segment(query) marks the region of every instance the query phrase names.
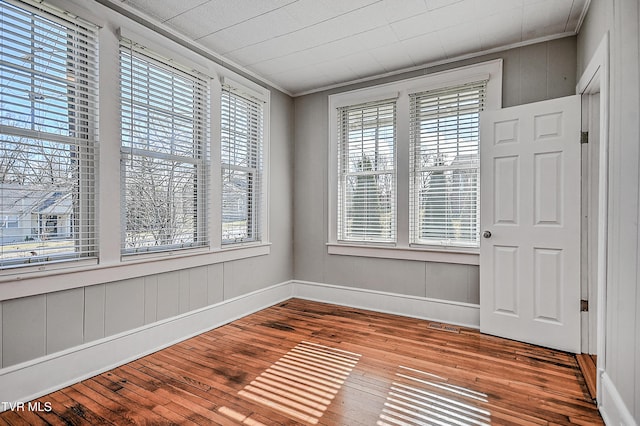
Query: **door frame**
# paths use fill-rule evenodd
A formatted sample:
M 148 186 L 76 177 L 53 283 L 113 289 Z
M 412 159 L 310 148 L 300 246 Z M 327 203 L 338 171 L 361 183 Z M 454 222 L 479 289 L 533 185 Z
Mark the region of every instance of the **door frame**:
M 599 92 L 600 96 L 599 107 L 599 163 L 597 180 L 598 184 L 598 222 L 597 267 L 598 273 L 595 280 L 589 279 L 589 286 L 595 285 L 597 289 L 596 311 L 597 369 L 597 400 L 602 402 L 602 393 L 601 378 L 606 366 L 605 352 L 606 332 L 606 299 L 607 279 L 608 233 L 609 223 L 608 219 L 609 175 L 608 159 L 609 145 L 609 101 L 610 97 L 609 88 L 609 34 L 605 33 L 598 47 L 589 62 L 578 82 L 576 88 L 576 93 L 581 95 L 588 100 L 591 95 Z M 593 320 L 593 315 L 589 314 L 589 320 Z

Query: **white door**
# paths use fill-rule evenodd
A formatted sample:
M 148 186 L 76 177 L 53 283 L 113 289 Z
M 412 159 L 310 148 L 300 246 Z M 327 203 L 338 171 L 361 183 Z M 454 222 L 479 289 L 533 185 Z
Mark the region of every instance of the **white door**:
M 481 113 L 481 195 L 480 302 L 480 326 L 481 332 L 572 352 L 580 352 L 580 173 L 581 169 L 580 122 L 581 97 L 578 95 Z

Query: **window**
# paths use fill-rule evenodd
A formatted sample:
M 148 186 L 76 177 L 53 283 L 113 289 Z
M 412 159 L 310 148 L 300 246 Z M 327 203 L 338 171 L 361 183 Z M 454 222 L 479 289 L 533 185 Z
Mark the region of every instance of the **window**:
M 344 241 L 358 241 L 395 242 L 395 187 L 396 99 L 385 101 L 338 108 L 338 169 L 339 180 L 338 201 L 338 239 Z
M 478 264 L 480 216 L 480 111 L 502 108 L 502 61 L 498 59 L 445 71 L 330 95 L 328 101 L 329 120 L 328 237 L 327 252 L 331 254 L 470 264 Z
M 222 89 L 221 104 L 222 217 L 222 245 L 227 244 L 262 241 L 263 187 L 263 102 L 250 96 L 237 92 L 230 85 L 224 85 Z
M 122 252 L 126 254 L 155 251 L 171 251 L 207 245 L 206 208 L 207 173 L 206 168 L 207 153 L 205 147 L 207 136 L 209 110 L 207 81 L 197 75 L 167 64 L 168 61 L 144 50 L 131 42 L 122 40 L 120 50 L 121 88 L 121 167 L 123 218 Z
M 93 25 L 42 5 L 33 7 L 26 4 L 18 6 L 2 1 L 0 7 L 0 208 L 3 213 L 3 225 L 0 229 L 0 267 L 97 257 L 97 243 L 95 214 L 96 194 L 95 170 L 97 166 L 97 147 L 95 119 L 97 115 L 97 28 Z
M 479 247 L 479 113 L 483 109 L 486 81 L 481 81 L 464 85 L 410 94 L 410 149 L 411 169 L 410 186 L 411 242 L 421 244 Z
M 2 215 L 1 217 L 3 218 L 0 227 L 8 229 L 11 228 L 18 228 L 19 226 L 19 221 L 18 216 L 14 215 Z

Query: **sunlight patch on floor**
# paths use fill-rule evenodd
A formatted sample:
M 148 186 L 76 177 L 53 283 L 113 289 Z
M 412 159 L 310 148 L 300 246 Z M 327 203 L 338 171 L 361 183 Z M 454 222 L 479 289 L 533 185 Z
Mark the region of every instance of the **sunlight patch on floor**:
M 249 426 L 266 426 L 265 424 L 255 420 L 236 411 L 228 407 L 224 406 L 218 408 L 218 412 L 233 420 L 239 424 L 243 424 Z
M 408 426 L 428 424 L 443 425 L 466 425 L 489 426 L 491 422 L 490 411 L 478 406 L 489 401 L 487 395 L 461 386 L 456 386 L 448 383 L 446 379 L 430 373 L 403 366 L 399 366 L 396 377 L 389 391 L 381 414 L 377 423 L 378 426 L 388 426 L 395 425 Z
M 317 423 L 359 360 L 362 355 L 322 345 L 303 341 L 283 356 L 258 377 L 240 391 L 239 395 L 281 412 L 288 416 L 313 424 Z

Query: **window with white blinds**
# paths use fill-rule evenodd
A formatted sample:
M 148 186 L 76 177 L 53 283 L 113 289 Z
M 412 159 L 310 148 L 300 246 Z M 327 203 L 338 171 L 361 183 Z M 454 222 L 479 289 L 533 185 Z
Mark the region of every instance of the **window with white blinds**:
M 235 92 L 232 87 L 226 85 L 222 87 L 221 104 L 221 142 L 222 198 L 222 245 L 230 244 L 261 241 L 262 237 L 263 183 L 263 101 Z
M 395 156 L 396 144 L 396 99 L 338 108 L 338 205 L 337 225 L 338 241 L 380 242 L 394 242 L 396 238 L 396 201 L 395 194 L 396 160 Z
M 121 115 L 121 171 L 123 216 L 122 245 L 123 254 L 157 251 L 171 251 L 207 245 L 207 157 L 206 146 L 209 110 L 209 93 L 208 82 L 195 73 L 183 70 L 127 40 L 122 40 L 120 47 Z
M 97 26 L 37 3 L 31 4 L 13 1 L 0 1 L 0 268 L 97 256 L 96 195 L 97 139 L 95 126 L 98 105 L 97 44 Z
M 412 243 L 448 246 L 479 247 L 479 114 L 484 105 L 486 80 L 475 83 L 412 94 L 410 96 L 410 230 Z

